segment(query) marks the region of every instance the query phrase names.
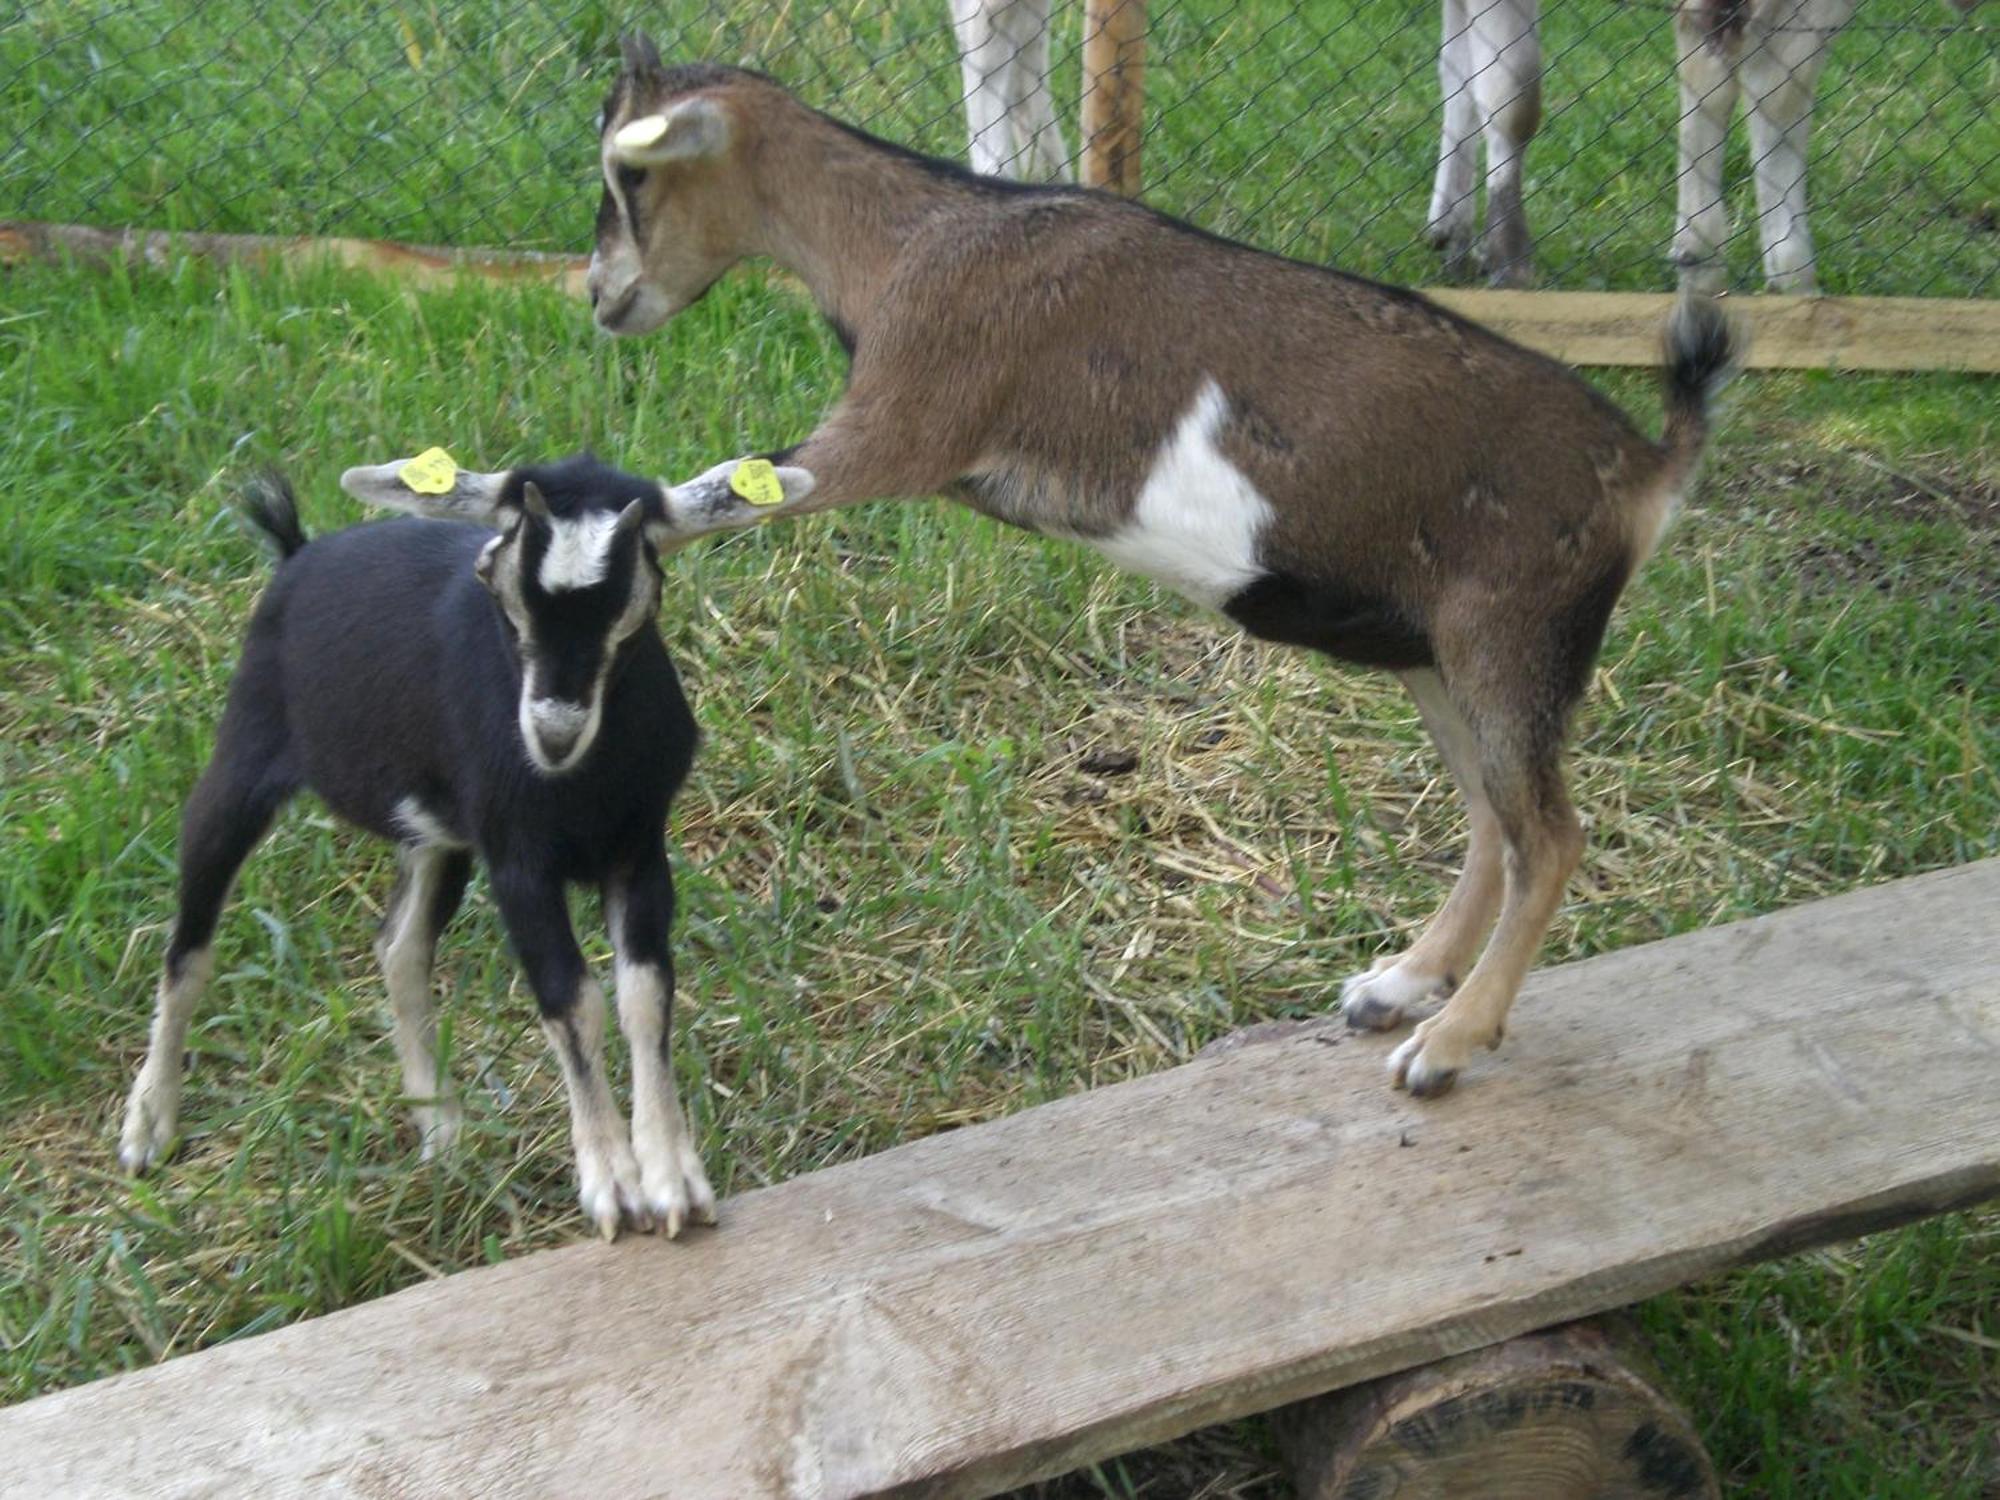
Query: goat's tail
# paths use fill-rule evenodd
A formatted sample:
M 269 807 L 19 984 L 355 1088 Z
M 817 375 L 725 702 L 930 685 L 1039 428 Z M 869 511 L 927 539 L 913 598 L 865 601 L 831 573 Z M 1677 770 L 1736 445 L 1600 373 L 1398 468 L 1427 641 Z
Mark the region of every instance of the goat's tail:
M 244 518 L 258 533 L 280 563 L 306 546 L 308 540 L 299 521 L 293 490 L 288 480 L 276 470 L 268 469 L 254 475 L 242 485 L 237 497 L 237 506 Z
M 1677 301 L 1664 330 L 1663 394 L 1666 414 L 1662 438 L 1674 476 L 1674 488 L 1682 488 L 1694 471 L 1710 436 L 1712 400 L 1739 369 L 1745 341 L 1714 298 L 1690 293 Z

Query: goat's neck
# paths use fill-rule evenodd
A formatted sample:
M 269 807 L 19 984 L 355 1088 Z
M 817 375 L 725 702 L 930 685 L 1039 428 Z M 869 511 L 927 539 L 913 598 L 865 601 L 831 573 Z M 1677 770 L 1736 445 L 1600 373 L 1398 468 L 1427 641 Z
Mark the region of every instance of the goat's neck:
M 824 316 L 851 329 L 864 326 L 909 230 L 964 189 L 948 177 L 838 127 L 816 113 L 788 101 L 780 116 L 767 120 L 754 171 L 760 239 L 752 248 L 803 280 Z

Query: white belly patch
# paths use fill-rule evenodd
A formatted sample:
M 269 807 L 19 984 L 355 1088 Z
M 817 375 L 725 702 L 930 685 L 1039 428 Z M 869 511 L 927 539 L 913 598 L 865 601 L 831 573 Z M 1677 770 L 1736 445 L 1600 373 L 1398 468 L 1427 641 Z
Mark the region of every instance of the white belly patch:
M 1258 536 L 1274 515 L 1270 503 L 1222 453 L 1215 440 L 1228 409 L 1224 394 L 1214 379 L 1204 379 L 1192 406 L 1156 454 L 1128 521 L 1118 532 L 1089 541 L 1102 554 L 1120 566 L 1152 578 L 1208 608 L 1218 608 L 1266 570 L 1258 563 Z

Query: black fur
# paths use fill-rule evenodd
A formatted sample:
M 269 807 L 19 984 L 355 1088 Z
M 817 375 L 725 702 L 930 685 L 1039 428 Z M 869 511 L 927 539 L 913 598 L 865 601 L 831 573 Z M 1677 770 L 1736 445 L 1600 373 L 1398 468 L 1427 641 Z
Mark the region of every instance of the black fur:
M 183 813 L 180 911 L 168 958 L 169 969 L 208 942 L 230 883 L 282 804 L 301 787 L 316 792 L 337 815 L 383 838 L 412 839 L 396 810 L 408 798 L 488 865 L 496 900 L 544 1013 L 559 1017 L 572 1004 L 583 970 L 561 891 L 567 882 L 602 883 L 624 895 L 636 957 L 664 963 L 673 902 L 663 843 L 670 802 L 691 766 L 698 730 L 652 619 L 619 646 L 604 688 L 601 729 L 582 761 L 561 775 L 542 774 L 529 760 L 516 719 L 523 672 L 519 646 L 504 611 L 474 574 L 474 561 L 495 533 L 479 525 L 407 519 L 368 523 L 307 542 L 284 480 L 269 475 L 245 489 L 242 507 L 284 557 L 254 613 L 210 763 Z M 540 524 L 523 519 L 524 585 L 544 674 L 550 660 L 601 661 L 602 630 L 629 596 L 633 568 L 656 566 L 636 531 L 601 584 L 549 597 L 533 582 Z M 514 471 L 510 498 L 534 481 L 557 518 L 620 508 L 657 487 L 585 457 Z M 466 873 L 454 867 L 431 915 L 448 920 Z
M 295 499 L 289 483 L 283 475 L 273 470 L 266 470 L 254 476 L 245 484 L 238 497 L 238 510 L 281 562 L 305 547 L 307 539 L 298 519 Z
M 1340 588 L 1280 572 L 1266 573 L 1228 599 L 1223 610 L 1248 632 L 1263 639 L 1317 650 L 1339 659 L 1371 667 L 1400 670 L 1433 665 L 1433 650 L 1423 630 L 1386 601 L 1356 596 Z
M 1665 423 L 1663 439 L 1670 448 L 1698 450 L 1706 441 L 1709 407 L 1716 395 L 1736 372 L 1742 351 L 1742 339 L 1716 300 L 1692 296 L 1679 299 L 1666 326 L 1662 374 Z

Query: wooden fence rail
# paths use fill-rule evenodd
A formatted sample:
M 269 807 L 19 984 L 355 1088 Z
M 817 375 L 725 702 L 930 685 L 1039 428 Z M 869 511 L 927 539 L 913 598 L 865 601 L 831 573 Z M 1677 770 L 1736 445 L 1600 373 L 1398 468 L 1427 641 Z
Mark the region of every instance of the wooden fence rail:
M 1751 335 L 1746 365 L 1754 369 L 1935 370 L 2000 373 L 2000 300 L 1757 296 L 1732 299 L 1731 309 Z M 327 261 L 395 276 L 424 287 L 463 278 L 548 282 L 581 296 L 586 261 L 557 255 L 412 246 L 389 241 L 103 229 L 33 222 L 0 222 L 0 266 L 69 257 L 90 263 L 164 264 L 176 255 L 192 255 L 227 264 L 307 266 Z M 1426 296 L 1540 352 L 1583 366 L 1652 366 L 1658 364 L 1660 332 L 1673 298 L 1669 293 L 1503 291 L 1449 287 L 1425 289 Z

